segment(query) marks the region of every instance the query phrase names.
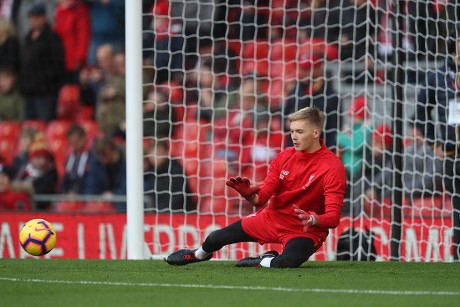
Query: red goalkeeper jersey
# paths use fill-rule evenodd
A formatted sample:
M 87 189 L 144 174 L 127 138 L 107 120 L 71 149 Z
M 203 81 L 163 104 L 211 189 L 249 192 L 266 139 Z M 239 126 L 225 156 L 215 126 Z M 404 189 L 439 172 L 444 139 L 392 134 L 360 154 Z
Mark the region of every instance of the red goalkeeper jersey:
M 268 174 L 264 181 L 258 194 L 259 198 L 258 206 L 263 206 L 269 201 L 268 206 L 263 209 L 275 223 L 297 231 L 302 226 L 292 205 L 296 205 L 307 212 L 315 212 L 319 216 L 315 226 L 311 227 L 308 232 L 324 232 L 328 233 L 328 229 L 338 227 L 346 188 L 346 172 L 342 161 L 321 142 L 321 148 L 313 153 L 306 153 L 297 151 L 292 147 L 285 149 L 271 162 Z

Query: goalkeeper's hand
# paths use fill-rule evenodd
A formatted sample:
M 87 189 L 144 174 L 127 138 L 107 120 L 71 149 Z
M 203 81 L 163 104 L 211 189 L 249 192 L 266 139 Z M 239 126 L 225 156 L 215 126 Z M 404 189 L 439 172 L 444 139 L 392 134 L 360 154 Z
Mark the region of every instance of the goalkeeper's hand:
M 293 205 L 294 209 L 294 211 L 304 227 L 303 230 L 306 233 L 310 227 L 315 225 L 316 224 L 318 219 L 318 215 L 316 213 L 312 212 L 307 212 L 301 209 L 296 205 Z
M 250 183 L 249 179 L 240 177 L 232 177 L 227 180 L 226 185 L 232 188 L 237 191 L 240 195 L 250 202 L 253 200 L 260 189 L 261 188 L 257 186 L 251 187 L 251 183 Z

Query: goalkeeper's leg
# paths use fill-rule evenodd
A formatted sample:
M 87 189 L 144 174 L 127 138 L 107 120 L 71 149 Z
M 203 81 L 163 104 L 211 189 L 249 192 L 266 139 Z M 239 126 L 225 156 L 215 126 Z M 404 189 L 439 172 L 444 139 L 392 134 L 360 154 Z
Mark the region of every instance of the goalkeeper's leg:
M 209 260 L 212 258 L 214 252 L 219 250 L 226 245 L 239 242 L 256 242 L 256 240 L 249 236 L 244 232 L 241 224 L 241 220 L 240 220 L 222 229 L 212 232 L 206 239 L 201 247 L 195 250 L 191 249 L 181 249 L 171 254 L 166 258 L 166 262 L 172 265 L 184 265 Z
M 290 240 L 286 245 L 283 251 L 279 256 L 275 257 L 270 261 L 269 266 L 272 268 L 296 268 L 308 260 L 310 256 L 314 253 L 315 249 L 314 243 L 312 239 L 303 237 L 298 237 Z
M 201 249 L 206 253 L 211 253 L 220 250 L 224 246 L 230 244 L 242 242 L 256 242 L 256 240 L 245 233 L 242 227 L 241 219 L 224 228 L 217 230 L 213 232 L 207 237 L 202 245 Z
M 281 255 L 274 251 L 270 251 L 258 257 L 248 257 L 241 260 L 237 263 L 236 267 L 259 267 L 282 268 L 296 268 L 298 267 L 308 260 L 315 250 L 314 242 L 312 239 L 303 237 L 298 237 L 290 240 L 286 245 Z

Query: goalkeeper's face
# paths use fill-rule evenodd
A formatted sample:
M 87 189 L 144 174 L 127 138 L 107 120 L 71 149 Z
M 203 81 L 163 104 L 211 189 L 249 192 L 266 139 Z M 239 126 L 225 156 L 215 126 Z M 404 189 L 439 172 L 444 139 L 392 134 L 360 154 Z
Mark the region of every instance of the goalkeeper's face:
M 294 147 L 297 151 L 305 152 L 309 153 L 318 150 L 320 147 L 319 138 L 321 133 L 320 129 L 312 125 L 309 121 L 305 120 L 298 120 L 290 122 L 290 131 L 291 137 L 293 141 Z

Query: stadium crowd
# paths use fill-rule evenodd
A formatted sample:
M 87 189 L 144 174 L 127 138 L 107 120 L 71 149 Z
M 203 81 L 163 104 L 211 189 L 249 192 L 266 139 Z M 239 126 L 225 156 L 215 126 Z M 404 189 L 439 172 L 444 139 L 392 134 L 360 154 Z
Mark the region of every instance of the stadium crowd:
M 316 106 L 326 114 L 326 124 L 323 137 L 327 146 L 341 157 L 348 171 L 349 192 L 344 210 L 361 209 L 356 198 L 365 196 L 368 204 L 385 202 L 388 175 L 383 172 L 392 148 L 392 132 L 388 126 L 371 127 L 366 124 L 372 104 L 367 97 L 355 97 L 348 110 L 328 77 L 327 63 L 352 63 L 354 68 L 345 72 L 350 82 L 376 81 L 381 75 L 373 63 L 391 58 L 391 1 L 379 0 L 309 0 L 303 1 L 279 0 L 266 1 L 246 0 L 217 1 L 212 5 L 201 4 L 199 12 L 205 16 L 201 24 L 192 16 L 198 12 L 182 1 L 143 0 L 144 121 L 146 209 L 161 212 L 180 212 L 197 210 L 201 213 L 242 214 L 246 210 L 237 194 L 226 189 L 225 182 L 231 176 L 246 176 L 257 184 L 266 176 L 269 162 L 289 143 L 286 119 L 289 114 L 306 106 Z M 59 0 L 53 1 L 0 1 L 0 210 L 70 210 L 120 212 L 127 210 L 124 201 L 112 199 L 126 194 L 125 129 L 125 43 L 124 0 Z M 444 2 L 410 1 L 404 12 L 411 16 L 406 38 L 407 55 L 412 58 L 431 57 L 440 52 L 438 38 L 447 37 L 449 8 Z M 410 189 L 430 195 L 441 192 L 437 182 L 430 188 L 424 183 Z M 68 200 L 47 199 L 34 202 L 34 195 L 68 195 Z M 413 127 L 414 146 L 426 147 L 423 135 Z M 74 195 L 98 196 L 87 201 L 70 201 Z M 430 13 L 422 27 L 419 13 Z M 436 177 L 441 171 L 436 168 L 431 170 Z M 444 33 L 433 33 L 433 29 L 444 29 Z M 414 152 L 420 149 L 407 146 Z

